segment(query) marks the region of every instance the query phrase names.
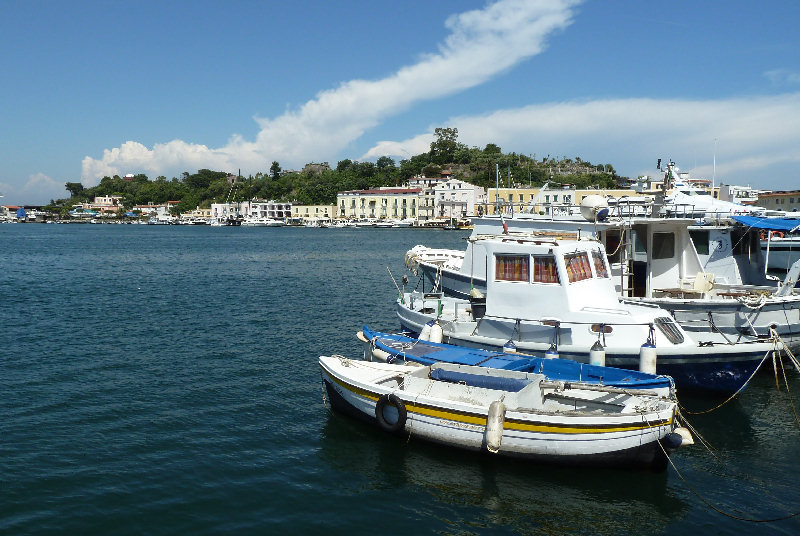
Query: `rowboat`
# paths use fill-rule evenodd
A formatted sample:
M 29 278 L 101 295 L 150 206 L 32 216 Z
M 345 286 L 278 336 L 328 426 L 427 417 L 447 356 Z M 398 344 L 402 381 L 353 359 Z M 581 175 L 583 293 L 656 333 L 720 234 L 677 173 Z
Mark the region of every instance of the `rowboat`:
M 332 409 L 367 421 L 390 433 L 403 434 L 452 447 L 539 462 L 573 465 L 632 467 L 665 470 L 670 450 L 692 443 L 690 434 L 676 423 L 676 402 L 652 395 L 633 394 L 626 390 L 586 384 L 573 384 L 549 380 L 542 374 L 442 363 L 424 367 L 352 360 L 341 356 L 321 356 L 319 360 L 325 392 Z

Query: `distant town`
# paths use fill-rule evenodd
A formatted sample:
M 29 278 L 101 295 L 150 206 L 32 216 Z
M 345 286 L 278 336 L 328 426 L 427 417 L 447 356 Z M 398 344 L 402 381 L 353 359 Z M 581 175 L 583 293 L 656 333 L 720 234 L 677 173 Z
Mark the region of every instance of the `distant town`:
M 667 175 L 654 177 L 642 176 L 616 188 L 584 187 L 561 183 L 536 186 L 515 185 L 511 187 L 486 188 L 452 177 L 451 170 L 443 170 L 437 177 L 413 176 L 402 186 L 390 186 L 337 192 L 337 204 L 307 204 L 260 199 L 211 203 L 209 207 L 177 212 L 178 201 L 140 204 L 125 207 L 122 195 L 95 196 L 93 200 L 73 205 L 67 216 L 49 211 L 45 207 L 5 205 L 0 206 L 0 222 L 48 223 L 116 223 L 279 226 L 284 225 L 308 226 L 353 225 L 442 227 L 447 226 L 468 226 L 472 217 L 498 213 L 531 212 L 544 215 L 557 213 L 579 205 L 586 196 L 599 195 L 614 202 L 620 200 L 642 206 L 654 201 L 657 196 L 667 194 L 677 186 Z M 677 172 L 674 177 L 679 184 L 707 194 L 718 200 L 780 212 L 797 212 L 800 208 L 800 191 L 771 191 L 721 183 L 715 185 L 708 179 L 693 179 L 686 173 Z M 228 174 L 228 182 L 232 192 L 243 179 Z
M 594 164 L 577 157 L 573 158 L 503 153 L 496 144 L 470 148 L 458 142 L 457 128 L 436 128 L 430 151 L 399 161 L 383 156 L 374 163 L 342 160 L 333 169 L 327 162 L 307 164 L 302 170 L 285 170 L 275 161 L 266 172 L 249 176 L 205 169 L 170 179 L 161 176 L 152 181 L 144 174 L 104 177 L 97 186 L 87 188 L 78 181 L 64 184 L 71 197 L 52 201 L 46 206 L 0 205 L 0 222 L 51 223 L 125 223 L 272 226 L 289 225 L 318 226 L 372 225 L 465 227 L 474 216 L 525 211 L 543 215 L 569 213 L 589 196 L 602 196 L 609 204 L 624 203 L 632 210 L 642 211 L 678 190 L 722 203 L 731 203 L 739 207 L 760 207 L 777 215 L 800 210 L 800 191 L 771 191 L 692 177 L 671 162 L 654 161 L 656 172 L 633 179 L 619 176 L 611 164 Z

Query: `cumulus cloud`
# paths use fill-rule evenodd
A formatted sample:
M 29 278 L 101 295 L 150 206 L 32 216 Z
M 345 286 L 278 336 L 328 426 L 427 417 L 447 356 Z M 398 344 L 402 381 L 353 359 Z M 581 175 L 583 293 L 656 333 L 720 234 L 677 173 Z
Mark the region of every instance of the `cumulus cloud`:
M 234 135 L 224 147 L 213 149 L 176 140 L 149 148 L 131 140 L 117 148 L 107 149 L 99 160 L 88 156 L 82 162 L 82 182 L 92 184 L 100 177 L 134 170 L 160 174 L 204 167 L 225 170 L 240 168 L 245 172 L 263 169 L 266 161 L 277 160 L 290 167 L 297 167 L 308 161 L 330 158 L 386 118 L 399 113 L 420 101 L 439 98 L 476 86 L 543 50 L 546 38 L 554 32 L 565 28 L 571 23 L 576 0 L 499 0 L 484 8 L 453 15 L 444 23 L 449 33 L 436 52 L 422 56 L 417 63 L 403 67 L 382 80 L 352 80 L 320 93 L 312 100 L 275 118 L 255 118 L 261 129 L 253 142 Z
M 671 158 L 686 170 L 691 167 L 694 175 L 724 177 L 726 182 L 752 183 L 767 177 L 768 170 L 777 166 L 797 166 L 800 156 L 800 92 L 786 95 L 728 99 L 716 101 L 641 98 L 549 103 L 496 111 L 485 115 L 454 117 L 442 123 L 459 129 L 459 142 L 469 146 L 482 147 L 489 143 L 496 143 L 506 152 L 529 154 L 536 150 L 537 157 L 552 156 L 580 157 L 596 163 L 625 162 L 626 169 L 616 169 L 620 174 L 631 176 L 653 172 L 656 158 Z M 433 140 L 432 126 L 429 131 L 405 140 L 379 142 L 361 158 L 381 156 L 401 156 L 423 152 L 422 144 Z M 715 146 L 717 166 L 713 166 Z

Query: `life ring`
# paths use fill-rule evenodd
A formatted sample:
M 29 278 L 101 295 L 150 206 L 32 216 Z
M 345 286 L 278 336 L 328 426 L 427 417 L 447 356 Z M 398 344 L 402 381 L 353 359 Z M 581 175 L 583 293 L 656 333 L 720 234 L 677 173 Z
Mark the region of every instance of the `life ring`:
M 383 394 L 378 399 L 375 408 L 375 414 L 378 424 L 386 431 L 392 433 L 397 433 L 404 429 L 407 418 L 407 411 L 405 406 L 401 400 L 394 394 Z M 393 423 L 387 422 L 384 412 L 384 408 L 388 405 L 396 407 L 398 414 L 398 419 Z
M 769 231 L 768 235 L 767 232 L 763 230 L 762 230 L 760 234 L 760 239 L 763 240 L 767 240 L 768 236 L 771 238 L 782 238 L 784 237 L 784 233 L 780 231 Z

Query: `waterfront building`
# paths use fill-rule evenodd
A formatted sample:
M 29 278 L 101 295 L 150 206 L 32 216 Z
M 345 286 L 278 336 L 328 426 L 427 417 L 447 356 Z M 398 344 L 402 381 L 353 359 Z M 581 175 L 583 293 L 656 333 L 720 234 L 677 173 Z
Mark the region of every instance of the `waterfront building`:
M 270 200 L 264 200 L 254 199 L 249 201 L 222 203 L 213 203 L 210 208 L 211 214 L 211 218 L 218 220 L 235 219 L 240 217 L 265 218 L 275 219 L 283 221 L 287 221 L 292 215 L 292 203 L 287 203 Z
M 376 189 L 345 191 L 337 194 L 337 204 L 340 219 L 418 219 L 418 211 L 419 197 L 422 190 L 418 188 L 396 187 L 384 187 Z
M 293 205 L 291 209 L 291 221 L 297 223 L 304 223 L 322 221 L 328 221 L 337 218 L 337 205 Z
M 73 211 L 80 212 L 93 212 L 102 215 L 105 213 L 117 213 L 123 210 L 122 196 L 96 196 L 93 202 L 80 203 L 73 206 Z
M 796 212 L 800 211 L 800 190 L 791 190 L 789 191 L 775 191 L 759 192 L 758 199 L 755 204 L 758 206 L 763 207 L 769 210 L 773 210 L 789 212 Z
M 441 219 L 464 219 L 475 215 L 476 207 L 486 203 L 486 190 L 482 187 L 471 184 L 458 179 L 447 179 L 433 186 L 434 196 L 434 214 Z
M 160 204 L 153 204 L 152 202 L 145 205 L 137 205 L 132 208 L 132 212 L 138 212 L 142 215 L 156 218 L 165 218 L 171 215 L 174 208 L 180 201 L 167 201 L 166 203 Z

